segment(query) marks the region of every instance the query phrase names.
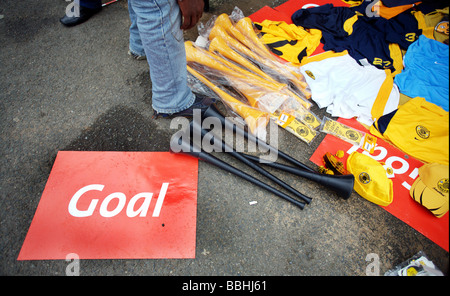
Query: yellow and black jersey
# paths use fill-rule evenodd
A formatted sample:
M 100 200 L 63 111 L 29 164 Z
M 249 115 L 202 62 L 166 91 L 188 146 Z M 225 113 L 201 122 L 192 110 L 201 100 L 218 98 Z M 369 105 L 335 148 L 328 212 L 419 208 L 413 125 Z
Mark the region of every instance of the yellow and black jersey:
M 417 97 L 410 100 L 391 113 L 380 117 L 370 128 L 370 132 L 374 135 L 378 137 L 387 139 L 408 154 L 420 160 L 427 162 L 434 162 L 447 165 L 449 164 L 449 112 L 434 104 L 426 101 L 424 98 Z
M 265 20 L 260 23 L 254 23 L 256 28 L 260 31 L 261 37 L 261 41 L 268 46 L 273 53 L 290 62 L 297 65 L 300 64 L 303 58 L 311 55 L 316 49 L 319 46 L 322 35 L 320 30 L 314 29 L 307 30 L 301 27 L 281 21 L 275 21 Z

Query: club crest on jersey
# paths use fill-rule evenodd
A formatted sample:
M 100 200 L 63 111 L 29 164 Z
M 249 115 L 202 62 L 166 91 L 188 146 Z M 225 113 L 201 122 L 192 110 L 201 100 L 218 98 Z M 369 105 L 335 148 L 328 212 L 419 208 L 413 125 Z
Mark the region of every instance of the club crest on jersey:
M 437 184 L 437 187 L 439 191 L 445 194 L 448 194 L 449 190 L 449 180 L 448 178 L 444 178 L 440 180 L 439 180 Z
M 430 136 L 430 132 L 426 127 L 419 125 L 417 126 L 416 127 L 416 132 L 420 138 L 424 139 L 428 139 Z
M 313 74 L 310 70 L 306 70 L 305 72 L 308 76 L 314 80 L 315 80 L 315 76 Z

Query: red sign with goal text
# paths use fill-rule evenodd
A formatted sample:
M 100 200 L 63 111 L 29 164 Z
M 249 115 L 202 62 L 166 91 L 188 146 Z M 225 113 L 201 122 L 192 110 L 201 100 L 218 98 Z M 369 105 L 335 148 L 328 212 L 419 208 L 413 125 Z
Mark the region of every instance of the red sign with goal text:
M 65 259 L 68 254 L 75 253 L 82 259 L 133 259 L 156 258 L 195 258 L 198 160 L 189 156 L 167 152 L 84 152 L 60 151 L 57 156 L 37 209 L 17 260 Z

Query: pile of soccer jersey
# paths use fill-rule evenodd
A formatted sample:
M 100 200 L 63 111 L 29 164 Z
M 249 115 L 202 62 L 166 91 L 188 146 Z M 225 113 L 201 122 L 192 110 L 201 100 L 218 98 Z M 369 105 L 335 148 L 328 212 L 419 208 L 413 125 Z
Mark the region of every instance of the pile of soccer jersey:
M 342 0 L 343 5 L 331 4 L 301 6 L 290 16 L 294 26 L 281 22 L 266 20 L 256 24 L 261 34 L 261 40 L 277 55 L 299 66 L 311 91 L 311 99 L 334 117 L 354 118 L 370 129 L 370 133 L 391 143 L 409 155 L 427 164 L 443 167 L 432 180 L 439 179 L 439 184 L 428 184 L 429 191 L 414 185 L 410 194 L 416 201 L 429 208 L 439 218 L 448 211 L 449 118 L 449 80 L 448 1 L 418 1 L 406 0 L 356 1 Z M 318 35 L 325 52 L 313 55 Z M 423 169 L 420 176 L 426 179 L 429 174 Z M 432 194 L 432 201 L 424 200 Z
M 269 47 L 272 52 L 293 64 L 301 65 L 301 70 L 311 90 L 313 100 L 322 108 L 327 108 L 327 112 L 336 117 L 349 118 L 356 117 L 361 123 L 370 126 L 381 116 L 391 113 L 406 99 L 422 97 L 448 111 L 448 45 L 441 42 L 449 36 L 434 30 L 435 25 L 448 13 L 448 9 L 440 9 L 445 3 L 422 4 L 416 5 L 405 0 L 394 3 L 390 1 L 378 1 L 374 7 L 369 7 L 370 1 L 351 1 L 354 7 L 337 7 L 329 4 L 297 10 L 292 16 L 293 25 L 278 21 L 265 20 L 255 24 L 260 33 L 261 41 Z M 319 36 L 326 54 L 310 56 L 318 46 L 317 40 Z
M 292 14 L 291 18 L 296 27 L 282 26 L 277 22 L 264 21 L 257 25 L 262 33 L 261 40 L 266 43 L 273 52 L 293 63 L 298 63 L 311 91 L 311 99 L 333 116 L 344 118 L 354 118 L 367 126 L 372 126 L 371 130 L 379 137 L 387 139 L 407 153 L 424 162 L 435 162 L 448 165 L 449 55 L 448 40 L 448 3 L 441 1 L 350 1 L 342 0 L 342 7 L 329 4 L 299 9 Z M 320 31 L 324 53 L 314 55 L 308 54 L 314 51 L 314 36 L 318 36 Z M 306 31 L 305 38 L 294 42 L 285 36 L 293 36 L 292 30 Z M 273 30 L 274 25 L 279 30 L 284 27 L 289 34 L 280 34 Z M 280 40 L 273 36 L 278 33 Z

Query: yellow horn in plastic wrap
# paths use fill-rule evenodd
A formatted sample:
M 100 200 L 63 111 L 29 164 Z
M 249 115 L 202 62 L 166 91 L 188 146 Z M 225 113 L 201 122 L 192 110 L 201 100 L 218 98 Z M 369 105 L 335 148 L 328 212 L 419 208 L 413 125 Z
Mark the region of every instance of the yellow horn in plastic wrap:
M 187 70 L 195 77 L 207 86 L 219 96 L 226 105 L 227 105 L 240 116 L 244 119 L 249 129 L 252 134 L 257 135 L 261 132 L 265 132 L 266 127 L 269 121 L 269 114 L 260 110 L 251 107 L 247 105 L 236 99 L 212 83 L 207 79 L 195 70 L 188 66 L 187 65 Z
M 274 59 L 273 55 L 272 54 L 266 46 L 261 42 L 256 33 L 254 29 L 253 24 L 250 18 L 246 17 L 244 17 L 236 23 L 235 27 L 242 33 L 242 35 L 251 40 L 257 47 L 265 52 L 268 56 L 270 58 Z M 306 83 L 302 81 L 304 78 L 302 74 L 291 70 L 288 71 L 293 75 L 293 76 L 299 80 L 298 85 L 299 89 L 302 89 L 306 87 Z
M 272 54 L 265 44 L 262 43 L 258 37 L 254 29 L 253 24 L 250 18 L 248 17 L 244 17 L 236 23 L 235 27 L 246 37 L 252 41 L 256 46 L 272 58 Z
M 220 26 L 214 26 L 211 31 L 209 37 L 211 44 L 213 40 L 218 37 L 224 40 L 226 45 L 227 45 L 233 49 L 238 53 L 248 57 L 260 64 L 270 68 L 274 71 L 280 75 L 283 75 L 277 67 L 269 61 L 257 55 L 251 51 L 245 46 L 241 43 L 232 37 Z M 286 85 L 284 92 L 298 101 L 301 105 L 307 109 L 311 108 L 311 103 L 301 98 L 296 94 L 291 91 Z M 303 93 L 308 100 L 311 96 L 309 92 L 305 90 Z M 267 81 L 278 83 L 276 80 L 271 77 Z
M 215 22 L 215 26 L 220 26 L 232 36 L 238 40 L 243 44 L 249 48 L 253 50 L 257 50 L 258 53 L 262 54 L 266 53 L 264 51 L 259 48 L 255 48 L 255 44 L 249 39 L 240 32 L 232 23 L 228 15 L 224 13 L 220 15 L 217 18 Z
M 280 62 L 276 60 L 276 57 L 256 47 L 253 42 L 249 42 L 246 37 L 234 27 L 232 25 L 227 15 L 226 14 L 216 20 L 215 24 L 210 32 L 209 39 L 211 41 L 216 37 L 221 37 L 230 47 L 235 49 L 240 53 L 252 59 L 261 65 L 269 68 L 279 75 L 288 79 L 304 94 L 305 98 L 310 99 L 311 95 L 307 89 L 307 84 L 303 80 L 303 75 L 287 68 Z M 238 33 L 232 34 L 229 31 L 238 31 Z M 236 35 L 243 39 L 243 40 L 236 38 Z M 253 30 L 253 33 L 256 37 L 256 34 Z M 309 109 L 310 105 L 305 107 Z M 302 101 L 299 97 L 298 100 Z
M 190 41 L 186 41 L 185 45 L 187 61 L 197 62 L 211 68 L 221 71 L 225 72 L 225 74 L 244 79 L 252 80 L 252 82 L 258 82 L 261 86 L 273 91 L 278 91 L 284 88 L 287 85 L 274 81 L 269 81 L 265 80 L 257 75 L 250 72 L 222 58 L 207 51 L 197 47 Z
M 276 111 L 287 98 L 284 91 L 287 89 L 285 84 L 281 84 L 277 82 L 270 82 L 224 59 L 196 46 L 190 41 L 185 41 L 187 62 L 194 62 L 204 67 L 206 71 L 214 70 L 219 71 L 221 76 L 226 77 L 231 86 L 232 86 L 245 96 L 251 106 L 256 107 L 264 111 L 271 113 Z
M 230 78 L 230 82 L 242 92 L 252 106 L 257 106 L 258 100 L 259 98 L 267 93 L 282 93 L 283 90 L 286 89 L 286 85 L 279 83 L 265 80 L 259 76 L 241 68 L 234 64 L 218 56 L 214 55 L 207 51 L 197 47 L 190 41 L 185 41 L 186 54 L 187 62 L 195 62 L 206 67 L 220 71 L 226 77 Z
M 268 62 L 268 60 L 256 54 L 243 44 L 229 35 L 227 31 L 223 27 L 219 25 L 215 25 L 210 32 L 209 38 L 211 42 L 215 37 L 221 37 L 225 41 L 227 45 L 233 48 L 239 52 L 245 55 L 259 63 L 266 66 L 271 68 L 276 71 L 279 72 L 273 65 Z
M 217 52 L 227 58 L 245 67 L 253 72 L 270 81 L 274 81 L 274 79 L 260 69 L 229 46 L 228 46 L 223 37 L 217 36 L 210 41 L 209 50 L 211 52 Z

